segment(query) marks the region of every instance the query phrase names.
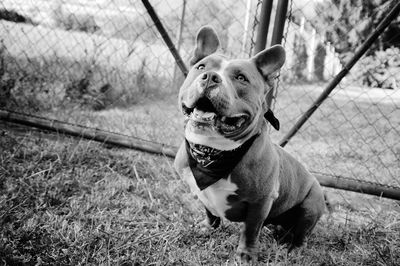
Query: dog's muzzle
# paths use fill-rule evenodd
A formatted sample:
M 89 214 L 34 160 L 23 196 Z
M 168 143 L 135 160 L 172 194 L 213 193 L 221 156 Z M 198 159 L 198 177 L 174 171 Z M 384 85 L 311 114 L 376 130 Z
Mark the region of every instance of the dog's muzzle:
M 211 128 L 220 134 L 227 137 L 236 135 L 244 130 L 249 123 L 250 117 L 249 115 L 242 113 L 231 116 L 227 116 L 219 114 L 212 102 L 212 101 L 205 97 L 203 97 L 196 102 L 195 107 L 190 108 L 183 104 L 182 105 L 182 111 L 186 118 L 186 122 L 191 121 L 192 125 L 199 128 L 203 127 L 207 127 Z

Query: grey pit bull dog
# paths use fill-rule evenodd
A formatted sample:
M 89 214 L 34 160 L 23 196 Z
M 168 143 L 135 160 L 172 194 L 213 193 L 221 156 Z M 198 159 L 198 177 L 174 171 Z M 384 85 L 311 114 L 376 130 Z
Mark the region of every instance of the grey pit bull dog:
M 237 253 L 243 261 L 255 260 L 257 256 L 259 235 L 263 226 L 267 224 L 280 225 L 287 232 L 285 240 L 291 247 L 300 246 L 325 211 L 324 195 L 318 182 L 299 162 L 280 147 L 272 143 L 267 132 L 267 122 L 271 123 L 275 128 L 279 129 L 279 122 L 274 116 L 266 102 L 266 95 L 270 87 L 270 79 L 283 66 L 285 59 L 285 51 L 281 46 L 277 45 L 265 50 L 247 60 L 237 59 L 231 60 L 215 52 L 219 46 L 219 39 L 213 28 L 207 26 L 200 29 L 197 35 L 195 51 L 190 63 L 191 69 L 179 92 L 179 105 L 185 117 L 185 139 L 178 152 L 174 164 L 177 172 L 189 185 L 192 192 L 196 194 L 206 208 L 207 220 L 201 225 L 214 228 L 218 227 L 221 221 L 226 219 L 235 222 L 243 222 Z

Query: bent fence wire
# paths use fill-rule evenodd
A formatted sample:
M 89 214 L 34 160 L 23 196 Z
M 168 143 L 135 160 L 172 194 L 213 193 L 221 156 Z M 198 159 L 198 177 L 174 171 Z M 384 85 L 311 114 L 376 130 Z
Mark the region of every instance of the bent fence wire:
M 184 77 L 141 1 L 118 0 L 94 2 L 88 1 L 38 1 L 4 0 L 0 5 L 0 109 L 21 113 L 112 132 L 162 144 L 167 147 L 176 147 L 183 140 L 182 119 L 177 106 L 177 91 Z M 285 148 L 292 152 L 314 173 L 340 178 L 400 188 L 400 85 L 399 18 L 397 18 L 367 53 L 317 110 Z M 290 1 L 283 43 L 287 52 L 287 61 L 281 74 L 273 105 L 275 114 L 281 121 L 282 129 L 278 132 L 271 130 L 271 138 L 277 143 L 283 137 L 326 86 L 327 82 L 335 76 L 363 39 L 397 1 L 384 1 L 366 11 L 361 2 L 328 6 L 324 1 L 305 1 Z M 219 32 L 223 53 L 233 57 L 247 57 L 253 53 L 262 1 L 251 0 L 231 1 L 149 1 L 183 60 L 188 63 L 194 44 L 194 37 L 200 25 L 211 24 Z M 343 191 L 334 193 L 347 197 Z M 351 19 L 343 19 L 346 14 Z

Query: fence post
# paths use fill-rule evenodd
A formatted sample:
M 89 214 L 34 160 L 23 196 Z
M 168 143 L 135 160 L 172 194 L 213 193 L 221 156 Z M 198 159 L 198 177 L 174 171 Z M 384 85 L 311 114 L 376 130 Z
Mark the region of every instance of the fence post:
M 0 109 L 0 121 L 4 121 L 24 126 L 37 128 L 41 130 L 54 132 L 68 135 L 113 145 L 165 156 L 174 158 L 178 150 L 178 147 L 174 147 L 127 136 L 104 131 L 99 129 L 70 124 L 65 122 L 54 120 L 50 120 L 40 117 L 28 116 L 25 114 L 7 111 Z M 328 187 L 379 196 L 393 199 L 400 200 L 400 189 L 382 185 L 356 181 L 338 177 L 324 175 L 317 173 L 313 173 L 322 185 Z
M 257 37 L 254 50 L 254 55 L 261 51 L 265 49 L 266 45 L 271 14 L 273 2 L 273 0 L 263 0 L 260 17 L 260 22 L 258 27 L 257 36 Z
M 283 36 L 284 27 L 285 27 L 286 16 L 288 4 L 288 0 L 279 0 L 278 3 L 275 18 L 274 27 L 272 36 L 271 41 L 271 46 L 275 45 L 276 44 L 281 44 Z M 275 88 L 271 88 L 268 92 L 266 98 L 266 102 L 268 107 L 271 107 L 273 97 Z
M 275 19 L 273 32 L 271 40 L 271 46 L 277 44 L 281 44 L 283 36 L 283 33 L 285 25 L 287 11 L 288 5 L 288 0 L 279 0 L 278 2 Z
M 25 126 L 37 128 L 43 130 L 55 132 L 58 134 L 64 134 L 76 137 L 114 145 L 142 151 L 155 154 L 163 155 L 169 157 L 174 158 L 179 148 L 168 145 L 166 145 L 124 135 L 109 132 L 94 128 L 77 125 L 55 120 L 50 120 L 42 117 L 28 116 L 25 114 L 0 109 L 0 121 L 5 121 Z
M 244 24 L 244 31 L 242 43 L 241 54 L 245 56 L 246 44 L 249 28 L 250 18 L 252 4 L 253 0 L 247 0 L 246 9 L 246 14 Z
M 177 64 L 181 70 L 184 75 L 185 76 L 186 76 L 188 72 L 187 68 L 170 38 L 154 9 L 151 5 L 148 0 L 142 0 L 142 2 L 154 23 L 164 41 L 167 45 Z
M 179 54 L 182 41 L 182 35 L 184 24 L 185 15 L 186 11 L 186 5 L 187 1 L 185 0 L 183 0 L 182 12 L 181 15 L 180 26 L 178 31 L 177 42 L 177 51 Z M 178 81 L 177 64 L 174 65 L 173 79 L 173 83 L 172 83 L 174 88 L 179 86 L 178 85 L 177 83 Z

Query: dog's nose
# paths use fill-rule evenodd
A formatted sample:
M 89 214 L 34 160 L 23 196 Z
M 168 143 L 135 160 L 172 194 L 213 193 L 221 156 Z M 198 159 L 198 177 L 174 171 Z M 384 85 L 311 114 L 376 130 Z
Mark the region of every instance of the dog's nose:
M 215 72 L 210 71 L 202 74 L 201 79 L 202 80 L 201 84 L 203 88 L 206 88 L 211 86 L 220 84 L 222 81 L 221 77 Z

